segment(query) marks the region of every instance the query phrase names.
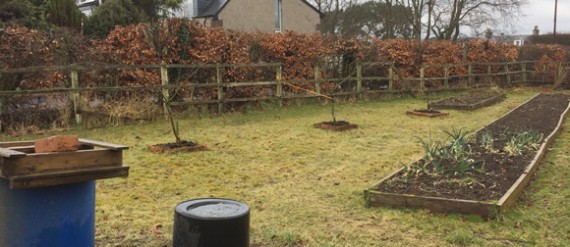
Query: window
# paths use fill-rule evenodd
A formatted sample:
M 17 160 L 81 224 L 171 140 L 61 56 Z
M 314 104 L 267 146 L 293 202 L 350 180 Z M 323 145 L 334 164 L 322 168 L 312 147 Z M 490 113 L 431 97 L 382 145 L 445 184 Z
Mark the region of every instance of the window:
M 521 40 L 515 40 L 514 43 L 515 46 L 521 46 L 525 44 L 524 40 L 520 39 Z

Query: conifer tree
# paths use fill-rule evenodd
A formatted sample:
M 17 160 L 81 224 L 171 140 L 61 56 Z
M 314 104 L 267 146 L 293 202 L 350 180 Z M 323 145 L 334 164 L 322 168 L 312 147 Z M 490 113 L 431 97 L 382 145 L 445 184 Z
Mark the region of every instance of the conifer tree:
M 79 31 L 81 30 L 81 24 L 83 16 L 84 16 L 78 8 L 74 0 L 48 0 L 46 6 L 46 14 L 48 22 L 61 27 L 67 27 Z
M 117 25 L 124 26 L 131 24 L 135 24 L 139 22 L 144 21 L 144 17 L 140 13 L 138 9 L 131 0 L 107 0 L 94 11 L 93 15 L 88 18 L 85 22 L 84 29 L 84 33 L 97 38 L 103 38 L 107 36 L 112 29 Z

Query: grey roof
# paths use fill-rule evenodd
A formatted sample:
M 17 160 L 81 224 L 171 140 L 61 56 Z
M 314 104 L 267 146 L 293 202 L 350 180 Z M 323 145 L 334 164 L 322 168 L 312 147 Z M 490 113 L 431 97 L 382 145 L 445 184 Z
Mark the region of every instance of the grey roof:
M 196 17 L 204 17 L 213 16 L 217 15 L 222 8 L 227 4 L 228 0 L 196 0 L 194 1 L 198 1 L 197 8 L 198 6 Z
M 528 42 L 528 38 L 532 35 L 502 35 L 498 36 L 494 36 L 490 39 L 496 42 L 507 43 L 512 43 L 516 40 L 527 40 Z

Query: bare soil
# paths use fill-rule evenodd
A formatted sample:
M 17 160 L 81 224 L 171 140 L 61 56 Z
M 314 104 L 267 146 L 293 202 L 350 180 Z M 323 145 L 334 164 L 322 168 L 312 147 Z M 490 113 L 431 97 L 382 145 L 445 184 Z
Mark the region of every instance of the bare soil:
M 207 147 L 191 141 L 183 140 L 179 142 L 164 143 L 152 145 L 148 147 L 148 150 L 155 153 L 168 153 L 180 151 L 190 152 L 197 151 L 203 151 L 207 150 Z
M 570 95 L 558 94 L 541 94 L 507 115 L 483 128 L 470 143 L 472 151 L 471 157 L 477 162 L 474 168 L 480 171 L 470 171 L 462 174 L 452 173 L 444 174 L 422 173 L 412 176 L 401 173 L 381 185 L 378 190 L 389 193 L 406 194 L 457 199 L 476 200 L 480 201 L 497 200 L 507 192 L 534 158 L 537 150 L 527 150 L 518 155 L 511 155 L 501 148 L 506 146 L 509 133 L 532 132 L 542 135 L 541 143 L 557 126 L 560 116 L 568 107 Z M 485 132 L 490 133 L 494 139 L 494 146 L 498 148 L 492 152 L 482 146 L 479 133 Z M 450 169 L 456 164 L 443 163 L 442 167 Z M 426 169 L 432 170 L 431 164 Z M 420 159 L 416 164 L 422 164 Z
M 338 121 L 327 121 L 314 124 L 314 127 L 317 128 L 326 129 L 334 131 L 343 131 L 359 127 L 355 124 L 352 124 L 347 121 L 341 120 Z

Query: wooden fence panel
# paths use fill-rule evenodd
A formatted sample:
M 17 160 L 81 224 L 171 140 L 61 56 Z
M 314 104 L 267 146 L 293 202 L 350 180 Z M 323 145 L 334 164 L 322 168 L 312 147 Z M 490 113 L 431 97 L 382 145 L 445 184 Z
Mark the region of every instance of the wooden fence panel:
M 44 88 L 40 89 L 0 91 L 0 116 L 2 112 L 3 99 L 9 96 L 58 93 L 67 93 L 72 103 L 74 117 L 77 124 L 82 122 L 80 103 L 80 97 L 90 97 L 86 92 L 95 91 L 108 92 L 146 90 L 160 90 L 165 101 L 170 100 L 172 90 L 184 88 L 190 92 L 181 103 L 194 105 L 217 104 L 217 113 L 223 113 L 224 107 L 231 102 L 242 102 L 266 100 L 275 100 L 281 108 L 284 99 L 306 98 L 317 97 L 321 94 L 332 96 L 350 96 L 362 99 L 363 94 L 372 93 L 399 93 L 405 91 L 436 91 L 463 88 L 477 84 L 503 82 L 509 85 L 552 82 L 555 78 L 562 78 L 562 72 L 567 72 L 568 63 L 558 64 L 555 69 L 546 65 L 536 66 L 537 61 L 502 63 L 432 64 L 421 66 L 418 78 L 405 78 L 392 63 L 357 63 L 353 74 L 339 78 L 327 78 L 326 65 L 313 66 L 314 77 L 304 80 L 283 80 L 283 68 L 280 63 L 254 64 L 209 64 L 197 65 L 175 64 L 140 65 L 80 65 L 7 69 L 0 69 L 0 74 L 14 74 L 29 73 L 33 75 L 44 72 L 63 71 L 70 74 L 71 83 L 70 87 Z M 160 84 L 133 86 L 127 86 L 123 83 L 107 83 L 105 78 L 118 78 L 124 70 L 138 70 L 151 71 L 160 77 Z M 236 94 L 240 97 L 228 95 L 232 90 L 248 87 L 264 89 L 265 94 Z M 97 70 L 106 70 L 109 77 L 104 73 L 99 77 L 104 77 L 102 86 L 89 81 L 80 81 L 93 79 L 93 75 L 86 77 L 82 74 Z M 296 84 L 313 84 L 302 87 L 307 90 L 290 90 L 284 95 L 284 84 L 293 86 Z M 250 73 L 243 77 L 245 81 L 231 81 L 238 73 Z M 204 74 L 208 76 L 207 82 L 195 79 Z M 263 80 L 247 81 L 265 74 Z M 191 76 L 187 78 L 176 77 L 184 72 Z M 202 96 L 193 97 L 198 90 Z M 165 110 L 168 102 L 163 102 L 162 106 Z M 344 84 L 345 88 L 338 86 Z

